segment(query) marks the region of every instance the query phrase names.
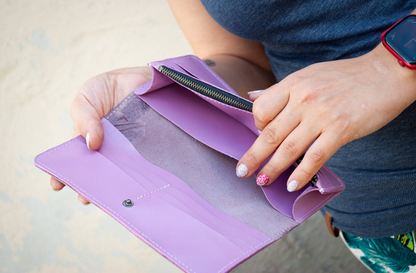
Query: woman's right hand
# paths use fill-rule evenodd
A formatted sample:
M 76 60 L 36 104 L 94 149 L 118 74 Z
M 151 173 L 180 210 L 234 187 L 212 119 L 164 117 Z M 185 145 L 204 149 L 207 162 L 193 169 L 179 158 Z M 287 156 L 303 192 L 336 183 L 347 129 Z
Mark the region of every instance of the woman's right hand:
M 93 150 L 97 150 L 102 144 L 104 136 L 102 125 L 100 120 L 106 115 L 132 91 L 152 78 L 152 72 L 150 67 L 138 67 L 134 68 L 126 68 L 114 70 L 106 73 L 101 74 L 90 79 L 83 84 L 73 100 L 70 111 L 74 126 L 74 130 L 73 137 L 81 135 L 86 139 L 88 147 Z M 51 176 L 50 183 L 54 191 L 60 191 L 65 185 L 60 182 Z M 85 205 L 90 203 L 85 197 L 78 195 L 78 200 Z

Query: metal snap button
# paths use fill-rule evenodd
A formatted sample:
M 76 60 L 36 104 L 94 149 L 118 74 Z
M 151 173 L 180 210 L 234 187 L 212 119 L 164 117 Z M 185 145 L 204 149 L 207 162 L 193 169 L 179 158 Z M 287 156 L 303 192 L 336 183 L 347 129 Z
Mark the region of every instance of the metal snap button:
M 131 207 L 135 204 L 129 199 L 125 200 L 124 200 L 122 204 L 123 204 L 123 206 L 127 207 Z

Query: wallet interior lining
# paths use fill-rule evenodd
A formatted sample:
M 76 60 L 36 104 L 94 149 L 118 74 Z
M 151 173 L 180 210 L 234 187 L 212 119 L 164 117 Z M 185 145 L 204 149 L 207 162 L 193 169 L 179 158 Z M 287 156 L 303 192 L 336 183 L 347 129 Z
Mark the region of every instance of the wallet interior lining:
M 260 187 L 256 185 L 254 176 L 243 180 L 235 175 L 235 160 L 210 148 L 196 140 L 157 113 L 139 98 L 133 95 L 128 97 L 128 102 L 123 104 L 108 117 L 109 122 L 115 126 L 132 144 L 140 154 L 150 162 L 168 171 L 181 179 L 199 195 L 214 207 L 273 238 L 279 238 L 299 223 L 277 211 L 269 204 Z

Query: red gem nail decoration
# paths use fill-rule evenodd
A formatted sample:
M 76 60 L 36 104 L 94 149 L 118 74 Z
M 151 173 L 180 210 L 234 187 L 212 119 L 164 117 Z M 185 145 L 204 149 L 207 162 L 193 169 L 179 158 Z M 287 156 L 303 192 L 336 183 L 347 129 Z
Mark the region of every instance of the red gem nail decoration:
M 257 180 L 256 181 L 259 186 L 263 186 L 267 184 L 269 182 L 269 178 L 268 176 L 264 174 L 260 174 L 257 178 Z

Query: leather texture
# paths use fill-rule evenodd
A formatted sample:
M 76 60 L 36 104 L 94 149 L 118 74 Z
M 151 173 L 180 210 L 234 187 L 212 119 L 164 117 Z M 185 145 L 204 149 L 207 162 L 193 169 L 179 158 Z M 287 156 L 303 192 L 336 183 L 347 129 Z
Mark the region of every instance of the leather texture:
M 186 272 L 227 272 L 266 246 L 282 237 L 326 204 L 345 188 L 341 180 L 325 166 L 317 173 L 318 181 L 314 187 L 310 185 L 292 194 L 286 191 L 286 180 L 295 167 L 291 167 L 270 186 L 260 188 L 255 185 L 255 178 L 242 179 L 235 176 L 235 164 L 252 144 L 258 135 L 251 112 L 238 109 L 194 92 L 156 70 L 161 64 L 228 92 L 237 94 L 203 62 L 195 56 L 185 56 L 152 63 L 153 79 L 135 90 L 102 120 L 105 137 L 101 148 L 97 151 L 88 150 L 84 139 L 80 136 L 35 157 L 35 165 L 84 196 L 91 202 L 113 217 L 138 237 Z M 134 204 L 131 208 L 123 206 L 123 200 L 131 199 Z

